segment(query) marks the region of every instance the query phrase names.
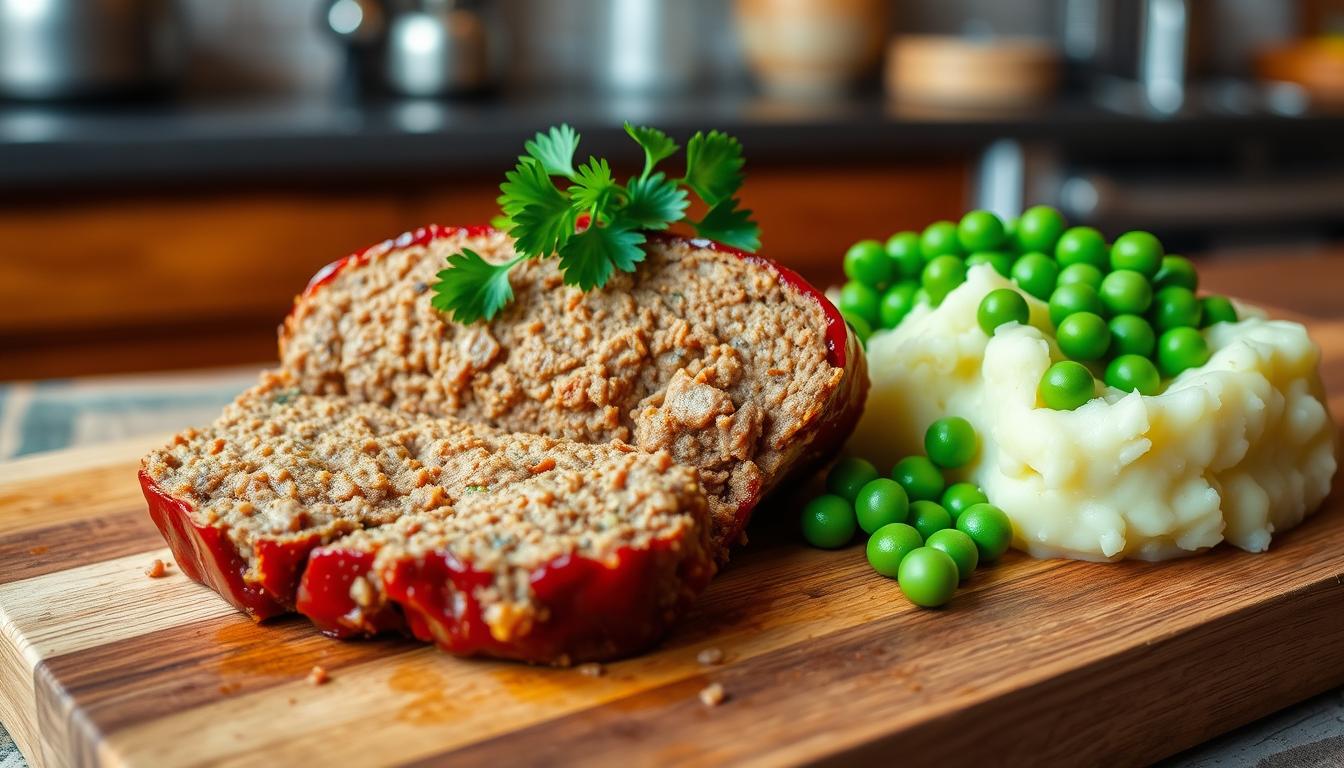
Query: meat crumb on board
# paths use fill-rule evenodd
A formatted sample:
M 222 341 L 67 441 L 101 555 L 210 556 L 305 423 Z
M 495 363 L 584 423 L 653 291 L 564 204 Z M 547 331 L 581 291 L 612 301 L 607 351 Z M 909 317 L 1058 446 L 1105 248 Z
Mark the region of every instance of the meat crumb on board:
M 155 558 L 145 570 L 146 577 L 154 578 L 160 578 L 166 576 L 168 567 L 163 560 Z
M 702 704 L 707 707 L 716 707 L 723 703 L 727 698 L 727 693 L 721 684 L 717 683 L 713 683 L 701 690 L 698 695 Z
M 702 649 L 697 655 L 697 662 L 702 665 L 707 666 L 713 666 L 721 664 L 724 659 L 724 653 L 720 648 L 714 647 Z
M 326 684 L 331 679 L 325 667 L 319 665 L 313 667 L 306 679 L 311 685 L 318 686 Z
M 600 663 L 585 663 L 577 666 L 577 671 L 584 676 L 593 678 L 602 677 L 605 673 L 605 668 Z

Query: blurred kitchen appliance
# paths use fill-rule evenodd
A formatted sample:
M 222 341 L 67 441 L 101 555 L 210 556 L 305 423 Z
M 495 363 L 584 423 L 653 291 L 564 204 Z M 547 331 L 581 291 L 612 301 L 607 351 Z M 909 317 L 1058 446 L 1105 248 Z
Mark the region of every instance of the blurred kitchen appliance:
M 130 95 L 161 91 L 177 81 L 184 67 L 184 25 L 172 0 L 0 0 L 0 96 L 37 100 Z
M 1249 0 L 1064 0 L 1060 4 L 1060 43 L 1068 64 L 1067 81 L 1074 90 L 1098 98 L 1111 107 L 1170 114 L 1203 97 L 1204 86 L 1252 75 L 1250 64 L 1258 51 L 1282 42 L 1296 25 L 1298 2 L 1270 3 Z
M 872 70 L 880 58 L 887 28 L 888 3 L 884 0 L 737 0 L 735 8 L 743 49 L 752 72 L 766 90 L 782 95 L 812 97 L 837 95 Z
M 698 53 L 695 38 L 696 6 L 685 0 L 601 0 L 594 18 L 606 20 L 605 60 L 599 68 L 600 84 L 613 91 L 628 93 L 664 92 L 686 89 L 692 84 L 697 73 Z
M 1191 68 L 1192 29 L 1196 28 L 1195 9 L 1188 0 L 1067 0 L 1063 3 L 1062 38 L 1063 50 L 1070 64 L 1070 81 L 1089 90 L 1098 89 L 1112 91 L 1102 97 L 1144 102 L 1148 108 L 1164 113 L 1174 112 L 1184 104 L 1188 72 Z
M 495 84 L 502 45 L 488 19 L 488 4 L 463 0 L 330 0 L 323 9 L 322 22 L 346 47 L 354 77 L 364 87 L 415 97 L 439 97 L 479 92 Z

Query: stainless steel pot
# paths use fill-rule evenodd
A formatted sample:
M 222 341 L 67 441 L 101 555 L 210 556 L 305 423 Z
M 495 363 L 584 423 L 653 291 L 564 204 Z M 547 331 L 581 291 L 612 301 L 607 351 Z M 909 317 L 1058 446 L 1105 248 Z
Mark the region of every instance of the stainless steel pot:
M 172 84 L 181 75 L 184 59 L 184 28 L 173 0 L 0 0 L 0 96 L 28 99 L 53 99 L 97 96 L 152 91 Z
M 501 46 L 481 3 L 464 0 L 329 0 L 324 13 L 325 25 L 346 45 L 360 80 L 402 95 L 421 97 L 443 96 L 478 91 L 495 83 Z

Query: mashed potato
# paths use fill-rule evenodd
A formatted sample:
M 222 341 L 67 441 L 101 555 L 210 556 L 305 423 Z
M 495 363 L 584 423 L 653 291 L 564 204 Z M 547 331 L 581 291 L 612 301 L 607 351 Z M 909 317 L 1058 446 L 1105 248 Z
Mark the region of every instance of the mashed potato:
M 972 268 L 966 281 L 937 308 L 918 306 L 897 329 L 874 334 L 867 345 L 872 388 L 864 415 L 849 445 L 850 451 L 887 467 L 903 456 L 922 452 L 922 435 L 933 419 L 952 414 L 967 418 L 980 433 L 980 452 L 958 475 L 977 484 L 1014 522 L 1014 546 L 1035 555 L 1099 560 L 1171 558 L 1204 550 L 1224 540 L 1251 552 L 1265 551 L 1273 533 L 1294 527 L 1326 497 L 1336 466 L 1333 423 L 1326 409 L 1318 368 L 1319 351 L 1300 324 L 1266 319 L 1260 311 L 1238 305 L 1240 322 L 1218 324 L 1203 331 L 1213 353 L 1209 362 L 1170 381 L 1161 395 L 1146 397 L 1097 384 L 1100 397 L 1071 412 L 1037 407 L 1036 389 L 1045 368 L 1062 357 L 1054 341 L 1045 304 L 1029 296 L 1030 326 L 1001 326 L 992 340 L 977 326 L 976 309 L 989 290 L 1016 286 L 985 265 Z

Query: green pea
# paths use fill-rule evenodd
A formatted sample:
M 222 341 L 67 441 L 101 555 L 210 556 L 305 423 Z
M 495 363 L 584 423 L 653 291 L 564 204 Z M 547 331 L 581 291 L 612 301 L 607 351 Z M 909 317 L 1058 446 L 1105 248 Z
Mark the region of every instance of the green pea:
M 922 285 L 928 292 L 932 301 L 936 304 L 940 304 L 947 294 L 965 281 L 966 275 L 965 263 L 960 257 L 951 255 L 941 255 L 934 258 L 926 264 L 922 274 Z
M 904 488 L 910 501 L 927 500 L 935 500 L 939 498 L 944 488 L 944 481 L 941 472 L 935 464 L 924 456 L 909 456 L 899 461 L 892 470 L 892 478 Z
M 880 295 L 874 288 L 866 284 L 855 281 L 849 281 L 841 287 L 839 296 L 838 307 L 843 313 L 862 318 L 870 327 L 877 324 L 879 319 Z
M 867 321 L 863 318 L 848 312 L 842 311 L 842 315 L 850 327 L 857 338 L 866 345 L 866 341 L 870 338 L 872 332 L 872 328 Z
M 952 527 L 952 519 L 949 513 L 935 501 L 927 500 L 919 500 L 910 504 L 908 521 L 920 534 L 926 541 L 934 532 Z
M 1103 309 L 1097 290 L 1088 285 L 1080 284 L 1058 286 L 1049 299 L 1049 315 L 1052 322 L 1056 327 L 1069 315 L 1079 312 L 1089 312 L 1100 315 Z
M 903 280 L 889 288 L 883 296 L 879 306 L 879 318 L 883 328 L 893 328 L 897 326 L 915 305 L 918 283 Z
M 926 263 L 936 257 L 944 255 L 958 255 L 962 253 L 959 242 L 956 223 L 944 220 L 931 223 L 922 233 L 920 239 L 920 248 L 923 258 Z
M 1011 217 L 1003 220 L 1004 234 L 1004 247 L 1017 253 L 1021 252 L 1017 243 L 1017 230 L 1019 222 L 1018 218 Z
M 1095 381 L 1089 370 L 1080 363 L 1070 360 L 1066 360 L 1051 365 L 1044 374 L 1038 387 L 1038 398 L 1047 407 L 1054 410 L 1073 410 L 1088 402 L 1093 398 L 1095 390 Z
M 1139 273 L 1147 278 L 1152 278 L 1157 274 L 1162 263 L 1163 249 L 1161 242 L 1153 234 L 1143 231 L 1132 231 L 1123 234 L 1114 241 L 1111 248 L 1110 261 L 1112 270 L 1131 270 Z
M 924 260 L 920 250 L 920 239 L 919 234 L 911 231 L 903 231 L 892 235 L 886 242 L 885 249 L 888 256 L 893 262 L 899 278 L 903 280 L 918 280 L 924 264 Z
M 946 552 L 957 566 L 959 579 L 964 581 L 971 576 L 979 562 L 979 551 L 974 541 L 965 532 L 951 528 L 935 531 L 926 541 L 926 546 Z
M 848 501 L 838 496 L 826 494 L 811 500 L 804 508 L 801 519 L 801 527 L 804 538 L 811 545 L 819 548 L 834 549 L 846 545 L 853 538 L 857 525 L 853 508 Z
M 981 264 L 990 264 L 997 273 L 1006 278 L 1010 277 L 1013 264 L 1013 259 L 1010 254 L 999 251 L 981 251 L 970 254 L 965 261 L 968 268 Z
M 1199 328 L 1202 312 L 1202 306 L 1191 290 L 1181 287 L 1173 286 L 1164 288 L 1157 292 L 1150 310 L 1153 325 L 1158 333 L 1180 327 Z
M 977 210 L 965 213 L 958 226 L 958 240 L 964 252 L 986 251 L 998 248 L 1004 243 L 1005 237 L 1004 227 L 1000 219 L 990 211 Z
M 1124 314 L 1138 315 L 1144 313 L 1150 306 L 1153 298 L 1152 289 L 1147 278 L 1138 272 L 1130 270 L 1116 270 L 1105 276 L 1099 290 L 1099 297 L 1108 314 L 1112 316 Z
M 1013 530 L 1011 521 L 1003 510 L 992 504 L 984 503 L 972 506 L 959 516 L 956 525 L 956 529 L 968 535 L 976 545 L 982 562 L 992 562 L 998 559 L 1006 552 L 1012 541 Z
M 1157 364 L 1164 377 L 1172 378 L 1186 370 L 1203 366 L 1211 358 L 1211 352 L 1205 339 L 1197 329 L 1189 327 L 1178 327 L 1164 332 L 1159 338 L 1157 346 Z
M 880 528 L 872 534 L 867 543 L 866 552 L 868 562 L 878 573 L 889 578 L 897 578 L 901 561 L 911 552 L 923 546 L 923 539 L 914 528 L 904 523 L 892 523 Z
M 986 494 L 977 486 L 968 482 L 960 482 L 951 485 L 945 490 L 941 498 L 941 504 L 955 520 L 964 510 L 975 504 L 989 502 Z
M 1238 317 L 1235 307 L 1229 299 L 1223 296 L 1212 295 L 1201 298 L 1202 318 L 1202 327 L 1207 327 L 1220 322 L 1227 322 L 1234 323 L 1238 321 Z
M 898 570 L 898 583 L 902 591 L 911 602 L 922 607 L 938 607 L 948 602 L 954 594 L 960 575 L 956 563 L 946 552 L 926 546 L 922 546 L 910 552 L 901 560 Z
M 1131 354 L 1149 357 L 1155 352 L 1156 336 L 1150 324 L 1143 318 L 1136 315 L 1125 314 L 1113 317 L 1109 323 L 1111 339 L 1110 352 L 1117 355 Z
M 1080 226 L 1068 229 L 1060 236 L 1055 248 L 1055 257 L 1062 267 L 1066 267 L 1072 264 L 1083 263 L 1091 264 L 1099 269 L 1104 269 L 1108 264 L 1105 241 L 1100 232 L 1090 227 Z
M 1133 354 L 1125 354 L 1117 357 L 1107 366 L 1104 377 L 1105 383 L 1109 386 L 1124 392 L 1138 391 L 1141 395 L 1150 396 L 1158 394 L 1160 390 L 1161 380 L 1158 370 L 1149 358 Z
M 1012 322 L 1025 325 L 1029 318 L 1029 309 L 1025 300 L 1018 292 L 1011 289 L 1003 288 L 990 291 L 982 300 L 977 310 L 977 323 L 987 335 L 992 336 L 999 326 Z
M 828 474 L 826 480 L 826 488 L 829 493 L 840 497 L 851 503 L 855 501 L 861 489 L 870 482 L 879 477 L 879 473 L 871 462 L 857 457 L 845 457 L 837 461 Z
M 1087 263 L 1075 263 L 1061 269 L 1057 282 L 1058 286 L 1078 284 L 1084 284 L 1099 290 L 1104 278 L 1104 273 L 1094 265 Z
M 1014 238 L 1022 252 L 1035 251 L 1045 253 L 1053 253 L 1057 242 L 1067 226 L 1064 218 L 1058 211 L 1048 206 L 1038 205 L 1028 209 L 1019 217 Z
M 895 270 L 892 261 L 887 255 L 881 243 L 871 239 L 857 242 L 849 248 L 844 257 L 843 264 L 844 273 L 851 280 L 859 282 L 876 289 L 884 288 L 891 281 Z
M 1024 291 L 1038 299 L 1046 302 L 1054 290 L 1058 281 L 1059 268 L 1057 262 L 1040 252 L 1030 252 L 1021 256 L 1014 264 L 1011 271 L 1011 276 Z
M 1171 286 L 1183 287 L 1195 292 L 1198 286 L 1198 277 L 1196 269 L 1190 260 L 1178 255 L 1167 255 L 1162 258 L 1161 266 L 1153 279 L 1154 289 L 1159 290 Z
M 1059 325 L 1056 333 L 1058 345 L 1065 355 L 1075 360 L 1090 361 L 1099 360 L 1105 356 L 1110 344 L 1110 334 L 1106 321 L 1097 314 L 1090 312 L 1079 312 L 1067 316 Z
M 973 458 L 978 448 L 978 437 L 972 425 L 964 418 L 957 416 L 951 416 L 935 420 L 926 430 L 924 441 L 926 454 L 931 461 L 939 467 L 951 469 L 963 466 Z
M 865 484 L 860 490 L 855 501 L 855 511 L 859 527 L 866 533 L 871 534 L 885 525 L 905 522 L 908 515 L 909 501 L 904 489 L 892 479 L 879 477 Z

